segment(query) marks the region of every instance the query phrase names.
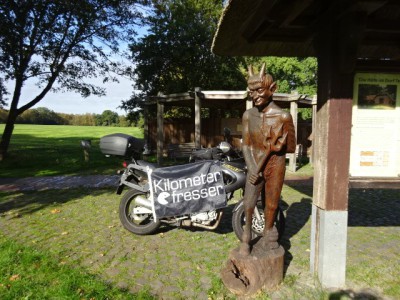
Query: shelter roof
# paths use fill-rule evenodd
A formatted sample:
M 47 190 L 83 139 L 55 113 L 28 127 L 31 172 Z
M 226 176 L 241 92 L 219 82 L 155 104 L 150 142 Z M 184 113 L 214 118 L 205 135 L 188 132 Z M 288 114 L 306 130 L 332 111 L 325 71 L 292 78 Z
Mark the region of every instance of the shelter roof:
M 300 1 L 286 0 L 230 0 L 226 6 L 220 20 L 218 28 L 214 38 L 212 49 L 215 54 L 222 55 L 243 56 L 247 55 L 256 56 L 295 56 L 304 57 L 316 55 L 313 45 L 313 38 L 320 27 L 329 24 L 335 24 L 338 19 L 348 13 L 359 13 L 366 17 L 365 30 L 358 53 L 358 58 L 400 60 L 400 0 L 354 0 L 350 1 L 324 0 L 304 0 Z
M 245 91 L 200 91 L 198 94 L 202 101 L 202 107 L 215 108 L 234 108 L 243 106 L 245 101 L 248 100 L 248 92 L 244 90 Z M 167 106 L 194 106 L 195 92 L 188 92 L 186 93 L 179 93 L 166 95 L 152 96 L 148 97 L 147 105 L 155 105 L 159 100 Z M 289 94 L 283 93 L 275 93 L 273 97 L 274 101 L 278 103 L 281 107 L 289 107 L 291 102 L 296 101 L 300 107 L 311 107 L 311 105 L 316 103 L 316 96 L 310 97 L 306 95 L 294 93 Z

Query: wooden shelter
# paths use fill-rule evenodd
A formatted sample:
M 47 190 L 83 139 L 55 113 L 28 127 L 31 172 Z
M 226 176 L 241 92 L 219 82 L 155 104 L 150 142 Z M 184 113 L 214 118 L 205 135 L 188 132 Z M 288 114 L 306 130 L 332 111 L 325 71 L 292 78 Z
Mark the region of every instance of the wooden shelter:
M 145 139 L 147 144 L 152 148 L 156 145 L 158 161 L 160 164 L 165 150 L 173 144 L 182 144 L 186 148 L 191 146 L 193 148 L 211 147 L 215 146 L 224 139 L 223 134 L 223 128 L 229 128 L 231 132 L 233 146 L 240 149 L 242 136 L 241 127 L 242 121 L 241 117 L 246 109 L 253 103 L 249 100 L 247 91 L 202 91 L 199 87 L 195 91 L 191 92 L 150 97 L 146 103 L 147 111 L 152 109 L 157 111 L 157 123 L 146 118 L 145 133 Z M 316 98 L 294 92 L 290 94 L 280 93 L 274 94 L 274 101 L 278 103 L 281 107 L 289 109 L 294 117 L 295 128 L 297 132 L 298 125 L 297 116 L 298 108 L 311 107 L 315 106 L 316 102 Z M 169 122 L 167 127 L 164 117 L 164 112 L 169 107 L 190 107 L 193 113 L 191 119 L 175 119 L 174 122 Z M 236 118 L 230 118 L 226 119 L 221 117 L 221 111 L 236 110 Z M 289 168 L 292 172 L 296 170 L 296 154 L 289 155 Z M 202 108 L 209 108 L 209 119 L 202 119 L 200 113 Z
M 230 0 L 225 8 L 213 42 L 212 51 L 218 55 L 247 56 L 315 56 L 318 60 L 318 85 L 316 126 L 317 130 L 314 134 L 315 155 L 314 166 L 315 171 L 312 212 L 311 261 L 311 271 L 317 275 L 324 287 L 339 287 L 345 284 L 349 170 L 354 78 L 356 72 L 387 72 L 400 73 L 400 2 L 396 0 L 363 0 L 343 1 L 327 0 L 323 1 L 313 0 L 298 1 L 284 0 L 255 0 L 250 2 L 243 0 Z

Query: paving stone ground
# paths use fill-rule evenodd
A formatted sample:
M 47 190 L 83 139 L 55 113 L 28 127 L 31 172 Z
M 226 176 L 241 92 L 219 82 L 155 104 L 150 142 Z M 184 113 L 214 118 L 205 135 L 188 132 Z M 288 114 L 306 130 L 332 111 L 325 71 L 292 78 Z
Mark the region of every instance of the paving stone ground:
M 233 203 L 226 209 L 222 222 L 215 231 L 163 227 L 153 235 L 145 236 L 132 235 L 121 227 L 117 213 L 120 196 L 115 195 L 114 188 L 119 177 L 61 177 L 17 180 L 16 179 L 0 180 L 0 191 L 3 191 L 0 201 L 0 227 L 3 234 L 16 241 L 48 252 L 59 258 L 61 263 L 84 266 L 89 272 L 118 287 L 125 288 L 134 293 L 145 288 L 161 299 L 236 299 L 220 284 L 219 273 L 226 261 L 229 251 L 239 244 L 232 230 L 231 221 Z M 285 249 L 285 281 L 277 291 L 259 294 L 257 299 L 400 299 L 396 286 L 400 285 L 399 253 L 400 237 L 400 191 L 350 189 L 349 208 L 347 283 L 343 289 L 327 291 L 321 288 L 309 273 L 310 220 L 312 197 L 312 188 L 310 178 L 292 178 L 287 179 L 282 195 L 287 227 L 282 242 Z
M 37 191 L 51 189 L 67 189 L 80 187 L 99 188 L 117 186 L 119 175 L 93 175 L 91 176 L 60 176 L 38 177 L 16 178 L 0 178 L 0 191 L 30 191 L 35 190 Z

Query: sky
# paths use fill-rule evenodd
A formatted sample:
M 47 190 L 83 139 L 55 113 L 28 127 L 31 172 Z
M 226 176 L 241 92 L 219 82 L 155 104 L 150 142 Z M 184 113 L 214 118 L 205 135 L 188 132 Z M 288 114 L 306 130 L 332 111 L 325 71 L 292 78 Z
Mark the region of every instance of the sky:
M 106 96 L 90 96 L 84 99 L 79 93 L 67 92 L 60 92 L 54 93 L 50 92 L 37 104 L 32 108 L 45 107 L 58 113 L 80 114 L 91 113 L 100 114 L 105 110 L 110 110 L 116 112 L 120 115 L 126 115 L 125 111 L 119 108 L 122 100 L 128 100 L 132 94 L 133 90 L 132 86 L 133 82 L 123 77 L 119 78 L 120 83 L 110 82 L 103 84 L 99 78 L 97 84 L 106 90 Z M 23 89 L 21 100 L 18 107 L 20 107 L 35 97 L 40 91 L 33 82 L 28 82 Z M 8 82 L 5 84 L 10 94 L 13 92 L 13 82 Z M 7 95 L 8 100 L 7 104 L 10 104 L 10 99 L 11 95 Z M 96 84 L 92 79 L 91 82 Z M 6 104 L 5 108 L 9 108 Z

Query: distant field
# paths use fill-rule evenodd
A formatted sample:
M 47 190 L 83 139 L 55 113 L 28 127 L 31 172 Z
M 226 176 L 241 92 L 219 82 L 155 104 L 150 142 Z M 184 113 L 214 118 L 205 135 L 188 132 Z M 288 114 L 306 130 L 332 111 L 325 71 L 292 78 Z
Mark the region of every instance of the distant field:
M 101 153 L 99 147 L 99 141 L 102 136 L 113 133 L 123 133 L 131 135 L 138 138 L 143 138 L 143 133 L 140 128 L 132 127 L 106 127 L 47 125 L 28 125 L 16 124 L 9 149 L 9 156 L 5 161 L 0 163 L 0 177 L 20 177 L 37 176 L 66 175 L 111 174 L 115 174 L 115 170 L 120 167 L 121 158 L 112 157 L 108 158 Z M 80 145 L 80 141 L 84 139 L 90 139 L 92 144 L 89 158 L 89 162 L 85 162 L 83 151 Z M 0 134 L 2 134 L 4 129 L 4 124 L 0 124 Z

